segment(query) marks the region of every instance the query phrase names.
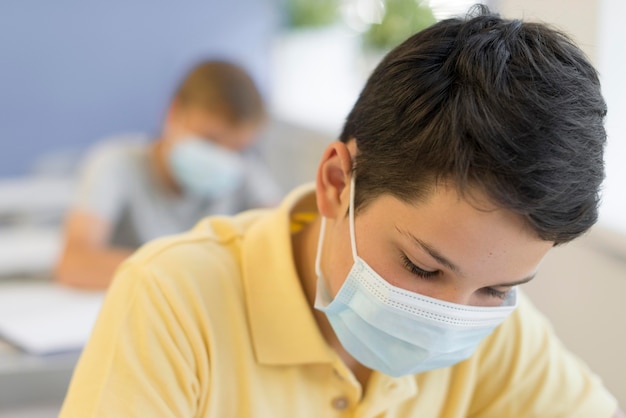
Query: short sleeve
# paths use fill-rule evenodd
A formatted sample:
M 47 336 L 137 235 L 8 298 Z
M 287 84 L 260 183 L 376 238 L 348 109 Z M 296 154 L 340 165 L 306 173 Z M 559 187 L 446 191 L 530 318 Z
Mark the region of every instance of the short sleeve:
M 480 369 L 470 416 L 485 418 L 507 417 L 584 418 L 611 418 L 617 409 L 617 402 L 603 386 L 599 378 L 591 372 L 581 360 L 566 349 L 555 335 L 552 328 L 545 317 L 539 313 L 524 295 L 520 294 L 520 305 L 513 315 L 494 332 L 480 347 L 478 359 Z
M 164 291 L 162 282 L 146 268 L 127 262 L 120 269 L 106 297 L 91 337 L 82 354 L 73 376 L 60 416 L 64 418 L 117 417 L 137 417 L 172 418 L 196 416 L 200 386 L 196 372 L 198 355 L 192 346 L 193 337 L 187 334 L 185 330 L 196 328 L 188 323 L 187 304 L 178 300 L 177 294 Z

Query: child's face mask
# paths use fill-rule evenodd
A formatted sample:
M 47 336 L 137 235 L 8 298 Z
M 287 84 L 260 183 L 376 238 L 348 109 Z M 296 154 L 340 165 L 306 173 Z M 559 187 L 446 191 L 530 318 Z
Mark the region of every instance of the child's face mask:
M 215 144 L 208 140 L 196 137 L 191 137 L 177 141 L 172 147 L 168 156 L 168 163 L 173 177 L 184 193 L 214 199 L 218 199 L 236 190 L 243 182 L 245 167 L 240 154 Z

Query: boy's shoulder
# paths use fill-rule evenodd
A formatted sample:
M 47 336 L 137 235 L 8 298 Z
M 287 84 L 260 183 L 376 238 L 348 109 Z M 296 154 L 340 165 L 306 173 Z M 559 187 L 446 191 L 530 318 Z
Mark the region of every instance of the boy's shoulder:
M 156 268 L 160 270 L 174 271 L 200 269 L 207 272 L 213 269 L 223 269 L 225 265 L 230 265 L 240 259 L 241 246 L 250 228 L 269 214 L 273 209 L 257 209 L 244 212 L 234 216 L 210 216 L 201 220 L 189 231 L 156 239 L 144 245 L 131 256 L 125 264 L 129 263 L 142 268 L 151 270 Z

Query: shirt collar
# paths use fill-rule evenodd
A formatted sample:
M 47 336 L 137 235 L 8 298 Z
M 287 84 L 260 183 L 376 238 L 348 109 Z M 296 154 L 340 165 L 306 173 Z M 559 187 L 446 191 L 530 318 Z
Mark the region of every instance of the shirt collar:
M 293 260 L 290 224 L 292 213 L 299 211 L 317 212 L 312 183 L 298 188 L 289 194 L 278 208 L 259 218 L 250 228 L 243 239 L 242 251 L 243 282 L 249 322 L 257 361 L 262 364 L 280 365 L 333 362 L 332 352 L 320 332 L 299 280 Z

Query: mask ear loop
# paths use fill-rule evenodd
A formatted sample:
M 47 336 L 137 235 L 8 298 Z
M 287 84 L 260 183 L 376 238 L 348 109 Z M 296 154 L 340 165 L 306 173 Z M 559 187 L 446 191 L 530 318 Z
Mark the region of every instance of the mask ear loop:
M 322 276 L 320 264 L 321 264 L 321 254 L 323 246 L 323 242 L 325 234 L 326 218 L 322 216 L 320 228 L 319 233 L 315 263 L 315 271 L 319 281 Z
M 350 186 L 349 216 L 349 228 L 351 244 L 351 248 L 353 259 L 356 263 L 357 257 L 354 222 L 354 207 L 355 185 L 355 175 L 352 174 Z M 315 270 L 317 277 L 321 277 L 321 256 L 326 226 L 326 218 L 322 217 L 320 226 L 315 263 Z
M 357 255 L 355 234 L 354 219 L 354 211 L 355 189 L 355 176 L 353 171 L 351 178 L 350 190 L 349 213 L 349 226 L 350 232 L 351 248 L 354 262 L 356 262 L 358 257 Z

